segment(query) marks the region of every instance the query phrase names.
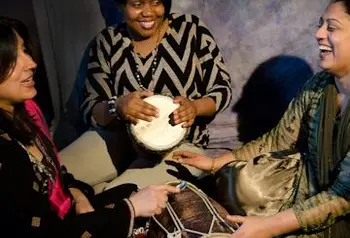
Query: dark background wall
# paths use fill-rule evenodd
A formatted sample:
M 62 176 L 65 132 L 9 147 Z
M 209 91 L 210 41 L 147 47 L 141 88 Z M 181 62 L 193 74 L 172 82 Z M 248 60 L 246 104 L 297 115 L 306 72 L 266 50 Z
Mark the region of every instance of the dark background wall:
M 50 124 L 54 116 L 53 109 L 48 81 L 46 73 L 45 67 L 42 56 L 40 41 L 36 22 L 34 9 L 31 0 L 0 0 L 0 16 L 5 16 L 14 18 L 19 20 L 26 24 L 28 28 L 29 32 L 38 56 L 38 66 L 35 77 L 36 86 L 38 93 L 35 99 L 40 106 L 43 110 L 44 114 Z

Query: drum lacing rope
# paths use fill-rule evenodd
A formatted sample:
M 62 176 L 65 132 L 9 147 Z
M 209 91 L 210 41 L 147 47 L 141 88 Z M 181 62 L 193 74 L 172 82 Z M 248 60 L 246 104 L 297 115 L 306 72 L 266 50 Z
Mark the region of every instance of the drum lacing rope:
M 222 224 L 226 225 L 232 232 L 232 234 L 236 230 L 232 228 L 218 213 L 215 208 L 211 203 L 207 196 L 200 190 L 196 191 L 195 187 L 191 183 L 187 182 L 188 188 L 196 194 L 201 198 L 213 217 L 208 233 L 204 233 L 185 228 L 180 219 L 174 210 L 171 206 L 169 202 L 166 203 L 166 207 L 169 213 L 169 214 L 174 222 L 177 230 L 171 233 L 154 217 L 156 216 L 152 216 L 153 219 L 161 228 L 167 235 L 167 238 L 181 238 L 182 232 L 186 232 L 203 236 L 206 236 L 212 234 L 212 230 L 215 222 L 219 220 Z

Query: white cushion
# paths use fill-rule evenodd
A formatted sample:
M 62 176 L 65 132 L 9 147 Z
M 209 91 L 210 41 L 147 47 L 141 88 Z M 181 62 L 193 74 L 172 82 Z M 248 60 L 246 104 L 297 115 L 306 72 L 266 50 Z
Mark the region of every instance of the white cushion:
M 83 181 L 93 186 L 102 182 L 109 181 L 117 177 L 118 174 L 116 169 L 109 154 L 105 141 L 101 137 L 96 131 L 88 131 L 83 134 L 76 140 L 68 146 L 59 152 L 61 163 L 67 167 L 69 173 L 72 173 L 76 179 Z

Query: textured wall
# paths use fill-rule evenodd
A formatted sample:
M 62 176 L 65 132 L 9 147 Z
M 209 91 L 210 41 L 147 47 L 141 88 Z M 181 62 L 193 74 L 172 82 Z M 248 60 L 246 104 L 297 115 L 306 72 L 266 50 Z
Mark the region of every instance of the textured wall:
M 242 93 L 243 87 L 256 67 L 271 57 L 278 55 L 288 55 L 297 56 L 305 60 L 315 71 L 319 70 L 317 66 L 318 60 L 318 49 L 316 41 L 314 37 L 314 33 L 317 28 L 318 20 L 327 6 L 329 0 L 220 0 L 198 0 L 194 1 L 182 0 L 173 1 L 173 11 L 180 12 L 193 13 L 201 18 L 211 30 L 215 37 L 219 46 L 222 50 L 232 77 L 232 86 L 234 94 L 233 105 L 238 101 Z M 217 146 L 218 141 L 221 145 L 225 144 L 230 147 L 234 147 L 238 145 L 235 136 L 237 136 L 236 118 L 236 114 L 231 112 L 231 110 L 227 110 L 225 114 L 220 116 L 214 121 L 211 132 L 211 141 L 213 146 Z
M 173 12 L 186 13 L 192 13 L 198 16 L 208 25 L 215 37 L 219 46 L 222 50 L 232 77 L 233 99 L 232 106 L 240 99 L 243 89 L 252 73 L 256 70 L 257 66 L 273 56 L 280 55 L 298 56 L 306 61 L 317 72 L 318 51 L 316 42 L 313 35 L 316 29 L 319 18 L 330 0 L 197 0 L 193 1 L 187 0 L 173 0 Z M 96 0 L 77 0 L 73 1 L 65 0 L 58 1 L 54 0 L 33 0 L 36 12 L 41 42 L 48 43 L 44 48 L 46 66 L 49 70 L 50 78 L 60 91 L 53 98 L 55 102 L 60 101 L 61 105 L 66 102 L 71 92 L 83 50 L 94 35 L 103 28 L 103 22 L 99 7 L 104 13 L 107 24 L 118 19 L 113 16 L 113 12 L 118 13 L 112 0 L 99 0 L 100 6 Z M 211 141 L 214 146 L 219 142 L 224 142 L 231 147 L 237 145 L 236 114 L 228 110 L 223 114 L 218 116 L 212 124 Z M 291 72 L 294 64 L 292 64 L 286 72 Z M 279 73 L 279 80 L 283 80 L 283 74 Z M 294 80 L 289 78 L 289 82 Z
M 223 53 L 232 77 L 233 98 L 231 107 L 223 114 L 219 115 L 211 125 L 211 147 L 236 147 L 240 145 L 238 138 L 242 140 L 254 138 L 272 125 L 276 123 L 290 100 L 313 71 L 318 71 L 318 48 L 313 35 L 317 27 L 319 18 L 328 4 L 329 0 L 219 0 L 198 0 L 194 1 L 182 0 L 174 0 L 172 12 L 192 13 L 200 17 L 205 24 L 210 28 L 217 42 Z M 114 0 L 100 0 L 101 6 L 108 6 Z M 104 16 L 112 13 L 111 8 L 106 8 Z M 239 108 L 233 112 L 234 108 L 239 101 Z M 271 95 L 269 97 L 263 96 L 267 94 Z M 275 116 L 274 111 L 279 111 Z M 256 110 L 255 114 L 250 112 Z M 271 60 L 268 59 L 279 56 Z
M 247 79 L 257 65 L 275 55 L 284 54 L 299 56 L 307 61 L 317 70 L 318 50 L 316 42 L 313 36 L 317 26 L 319 18 L 325 9 L 329 0 L 249 0 L 198 0 L 194 1 L 182 0 L 177 0 L 173 2 L 173 11 L 193 13 L 200 17 L 209 27 L 213 33 L 220 47 L 223 51 L 226 61 L 229 66 L 232 76 L 233 82 L 236 87 L 236 96 L 240 95 L 240 90 L 245 83 Z

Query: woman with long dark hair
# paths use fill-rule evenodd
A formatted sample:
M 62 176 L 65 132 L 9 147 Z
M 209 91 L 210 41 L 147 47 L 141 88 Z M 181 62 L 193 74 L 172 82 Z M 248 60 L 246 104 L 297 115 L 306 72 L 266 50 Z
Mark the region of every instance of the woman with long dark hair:
M 168 193 L 179 192 L 176 188 L 165 185 L 153 186 L 137 191 L 137 186 L 132 184 L 125 184 L 95 196 L 92 188 L 88 185 L 75 179 L 65 168 L 61 167 L 56 150 L 51 140 L 50 135 L 40 110 L 32 100 L 36 93 L 35 84 L 33 77 L 36 66 L 31 54 L 26 27 L 18 21 L 1 17 L 0 22 L 0 195 L 0 237 L 129 237 L 133 232 L 135 217 L 147 217 L 160 213 L 165 206 Z

